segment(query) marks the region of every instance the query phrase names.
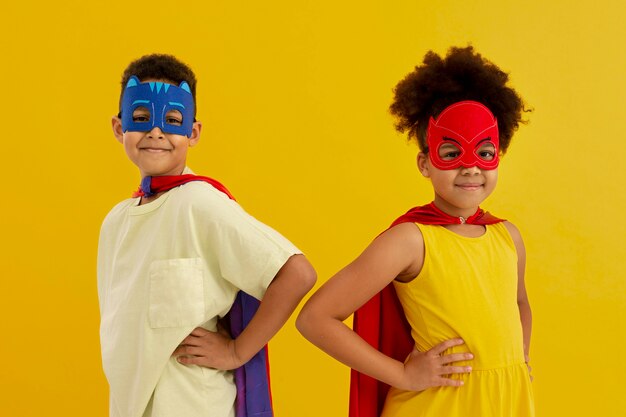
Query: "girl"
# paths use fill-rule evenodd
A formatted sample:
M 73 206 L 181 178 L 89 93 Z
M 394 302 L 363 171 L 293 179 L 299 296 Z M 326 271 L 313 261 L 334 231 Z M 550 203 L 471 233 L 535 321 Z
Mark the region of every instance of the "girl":
M 531 313 L 524 284 L 525 251 L 520 233 L 514 225 L 483 212 L 478 206 L 493 192 L 496 185 L 498 164 L 521 120 L 523 102 L 516 92 L 507 85 L 508 75 L 470 48 L 452 48 L 444 58 L 430 51 L 422 63 L 396 86 L 391 112 L 397 119 L 396 128 L 418 142 L 419 150 L 417 165 L 423 176 L 431 180 L 435 195 L 433 203 L 411 210 L 375 239 L 359 257 L 329 280 L 306 304 L 297 321 L 298 328 L 307 339 L 352 369 L 350 417 L 482 416 L 533 416 L 534 408 L 528 362 L 531 327 Z M 354 312 L 354 332 L 342 323 Z M 406 327 L 411 337 L 402 337 Z

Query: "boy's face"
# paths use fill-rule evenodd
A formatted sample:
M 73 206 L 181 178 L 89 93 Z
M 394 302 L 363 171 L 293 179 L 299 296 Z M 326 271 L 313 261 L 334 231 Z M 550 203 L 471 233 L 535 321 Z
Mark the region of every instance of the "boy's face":
M 180 175 L 185 167 L 188 148 L 195 145 L 199 141 L 201 129 L 201 123 L 194 120 L 189 137 L 183 134 L 164 133 L 158 125 L 147 131 L 136 131 L 128 130 L 124 132 L 122 128 L 122 120 L 118 117 L 113 117 L 112 126 L 115 137 L 122 144 L 129 158 L 139 169 L 142 177 L 149 176 Z M 132 109 L 132 122 L 137 123 L 147 122 L 151 119 L 150 109 L 140 106 Z M 183 121 L 182 114 L 174 109 L 169 109 L 164 117 L 165 122 L 173 127 L 182 125 Z M 170 83 L 166 80 L 142 80 L 146 82 L 152 81 Z

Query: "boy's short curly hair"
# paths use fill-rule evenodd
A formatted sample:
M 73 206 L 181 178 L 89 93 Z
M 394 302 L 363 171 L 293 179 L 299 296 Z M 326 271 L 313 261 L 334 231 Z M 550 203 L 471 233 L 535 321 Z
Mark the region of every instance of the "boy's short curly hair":
M 422 66 L 418 66 L 394 87 L 394 99 L 389 110 L 396 119 L 395 127 L 400 133 L 408 132 L 409 139 L 415 139 L 422 151 L 427 151 L 426 132 L 430 117 L 436 118 L 445 108 L 454 103 L 465 100 L 477 101 L 488 107 L 497 119 L 500 136 L 500 150 L 504 154 L 509 146 L 513 133 L 522 121 L 522 111 L 527 111 L 521 98 L 513 88 L 507 86 L 508 74 L 476 52 L 471 45 L 463 48 L 451 47 L 444 59 L 431 50 L 425 55 Z
M 120 112 L 123 93 L 127 83 L 131 76 L 135 76 L 141 80 L 152 79 L 156 79 L 166 81 L 178 86 L 182 81 L 186 81 L 189 85 L 194 101 L 194 106 L 196 103 L 196 87 L 197 81 L 194 73 L 190 67 L 172 55 L 164 54 L 149 54 L 141 57 L 130 63 L 124 71 L 121 82 L 121 91 L 119 103 Z

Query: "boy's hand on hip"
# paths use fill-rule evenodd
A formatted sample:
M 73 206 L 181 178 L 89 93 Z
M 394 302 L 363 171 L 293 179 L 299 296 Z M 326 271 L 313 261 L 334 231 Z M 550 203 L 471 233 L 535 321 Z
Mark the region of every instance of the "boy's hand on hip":
M 185 365 L 195 365 L 222 370 L 229 370 L 237 368 L 243 365 L 243 362 L 238 359 L 235 348 L 235 340 L 233 340 L 225 329 L 218 325 L 218 332 L 212 332 L 200 327 L 193 330 L 190 335 L 186 337 L 176 349 L 172 355 L 177 357 L 178 362 Z

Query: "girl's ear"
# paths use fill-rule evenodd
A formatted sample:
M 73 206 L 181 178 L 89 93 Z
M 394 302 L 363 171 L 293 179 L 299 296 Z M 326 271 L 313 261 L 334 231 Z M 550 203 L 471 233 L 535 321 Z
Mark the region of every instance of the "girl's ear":
M 419 170 L 424 177 L 429 178 L 430 175 L 429 170 L 430 166 L 430 162 L 428 156 L 423 152 L 419 152 L 417 156 L 417 165 Z

